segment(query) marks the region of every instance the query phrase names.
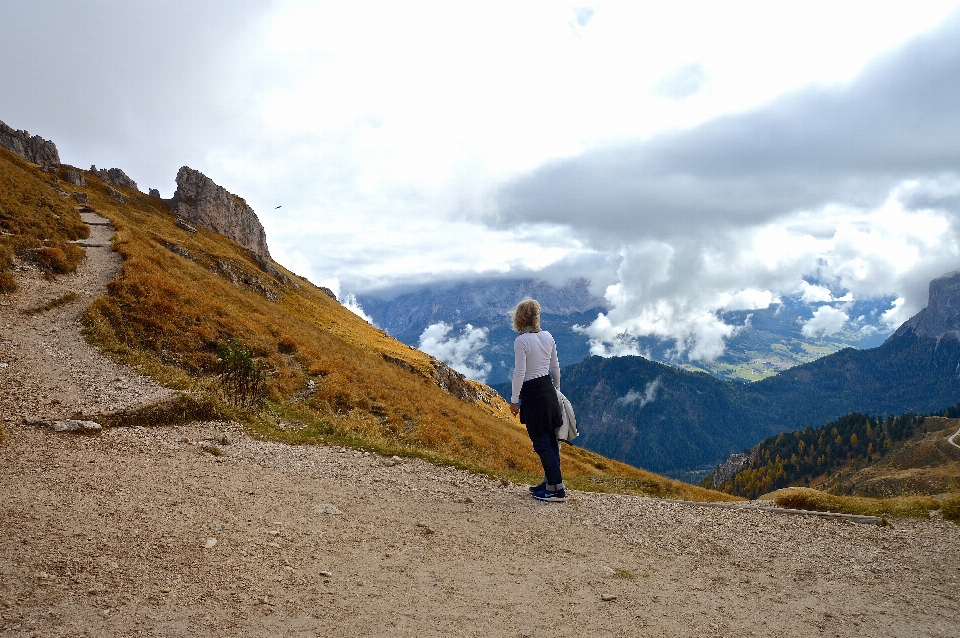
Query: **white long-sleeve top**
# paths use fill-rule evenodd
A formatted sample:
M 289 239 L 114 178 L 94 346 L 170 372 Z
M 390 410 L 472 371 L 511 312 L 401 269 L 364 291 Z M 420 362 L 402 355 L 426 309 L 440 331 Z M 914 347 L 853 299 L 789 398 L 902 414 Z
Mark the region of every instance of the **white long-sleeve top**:
M 540 377 L 550 373 L 555 388 L 560 389 L 560 370 L 555 342 L 551 334 L 545 330 L 535 333 L 522 333 L 516 339 L 514 344 L 515 358 L 515 366 L 512 384 L 512 394 L 511 403 L 518 403 L 520 391 L 524 381 Z

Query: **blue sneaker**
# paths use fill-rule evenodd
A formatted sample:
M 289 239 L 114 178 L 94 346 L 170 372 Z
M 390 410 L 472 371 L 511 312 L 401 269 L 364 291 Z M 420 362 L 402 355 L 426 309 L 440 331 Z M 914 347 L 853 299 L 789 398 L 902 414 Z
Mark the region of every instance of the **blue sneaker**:
M 546 489 L 546 481 L 542 481 L 539 485 L 529 487 L 529 491 L 534 494 L 540 491 L 542 491 Z
M 538 500 L 548 502 L 565 502 L 565 490 L 561 489 L 556 491 L 550 491 L 545 489 L 533 493 L 533 497 Z

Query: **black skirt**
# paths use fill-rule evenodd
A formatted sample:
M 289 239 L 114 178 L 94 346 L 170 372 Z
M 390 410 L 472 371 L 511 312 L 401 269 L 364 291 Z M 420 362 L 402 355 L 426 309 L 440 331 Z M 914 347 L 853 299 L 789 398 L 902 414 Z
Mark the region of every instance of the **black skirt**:
M 562 426 L 562 413 L 556 391 L 549 374 L 523 382 L 519 396 L 520 422 L 526 425 L 529 431 L 536 432 L 553 432 Z

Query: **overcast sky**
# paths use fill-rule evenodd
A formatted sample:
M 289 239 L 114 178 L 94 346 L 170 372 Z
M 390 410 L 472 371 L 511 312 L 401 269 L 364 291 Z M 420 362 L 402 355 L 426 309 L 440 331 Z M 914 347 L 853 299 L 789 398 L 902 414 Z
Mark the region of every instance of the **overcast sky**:
M 883 318 L 893 328 L 925 305 L 929 279 L 960 267 L 960 16 L 957 2 L 695 2 L 567 3 L 86 1 L 0 0 L 0 121 L 56 141 L 63 161 L 79 166 L 120 167 L 141 185 L 171 196 L 178 167 L 188 164 L 249 201 L 266 227 L 271 252 L 279 262 L 346 295 L 386 286 L 461 277 L 535 275 L 557 284 L 572 276 L 587 276 L 610 309 L 587 329 L 600 353 L 631 353 L 633 336 L 653 334 L 678 339 L 678 349 L 691 358 L 715 357 L 732 331 L 717 312 L 765 307 L 785 296 L 801 295 L 818 310 L 810 333 L 843 325 L 845 303 L 872 297 L 894 299 Z

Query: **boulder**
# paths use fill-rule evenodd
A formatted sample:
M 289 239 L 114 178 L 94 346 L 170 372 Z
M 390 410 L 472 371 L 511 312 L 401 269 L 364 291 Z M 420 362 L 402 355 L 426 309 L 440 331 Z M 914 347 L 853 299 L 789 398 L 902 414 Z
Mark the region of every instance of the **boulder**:
M 27 161 L 40 165 L 46 171 L 56 171 L 60 166 L 60 158 L 55 144 L 38 136 L 31 136 L 26 130 L 14 130 L 0 120 L 0 145 Z
M 139 190 L 135 181 L 128 177 L 120 168 L 111 168 L 106 171 L 108 175 L 112 180 L 113 184 L 125 188 L 130 188 Z
M 185 166 L 179 170 L 176 180 L 177 189 L 171 202 L 171 211 L 185 220 L 200 227 L 219 233 L 235 241 L 249 250 L 261 260 L 270 259 L 265 232 L 254 211 L 241 197 L 232 194 L 200 172 Z
M 64 175 L 64 180 L 75 185 L 80 186 L 86 186 L 86 181 L 80 173 L 73 171 L 67 170 Z
M 125 203 L 126 201 L 124 197 L 117 191 L 111 187 L 107 186 L 107 192 L 110 197 L 119 203 Z

